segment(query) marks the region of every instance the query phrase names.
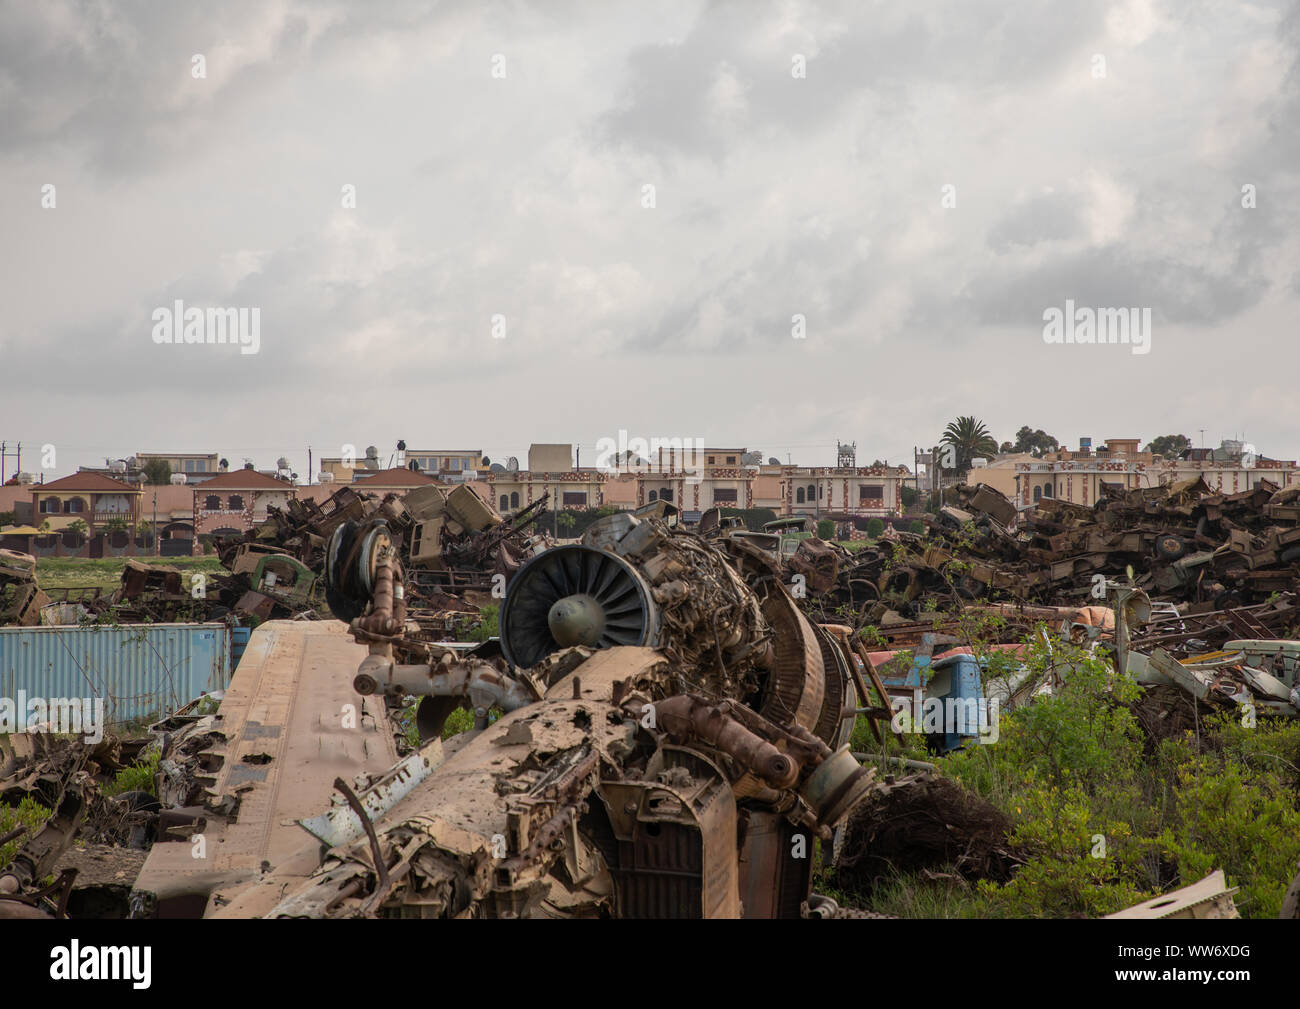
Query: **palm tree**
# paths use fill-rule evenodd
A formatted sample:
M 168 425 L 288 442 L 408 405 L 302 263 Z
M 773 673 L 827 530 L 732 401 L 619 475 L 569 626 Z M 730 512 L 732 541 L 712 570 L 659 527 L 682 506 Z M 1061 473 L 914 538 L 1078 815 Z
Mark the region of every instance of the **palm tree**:
M 959 416 L 956 420 L 948 424 L 941 439 L 941 443 L 953 449 L 956 459 L 954 468 L 960 470 L 969 469 L 972 459 L 982 457 L 990 460 L 996 456 L 998 449 L 997 442 L 991 435 L 984 423 L 971 416 Z

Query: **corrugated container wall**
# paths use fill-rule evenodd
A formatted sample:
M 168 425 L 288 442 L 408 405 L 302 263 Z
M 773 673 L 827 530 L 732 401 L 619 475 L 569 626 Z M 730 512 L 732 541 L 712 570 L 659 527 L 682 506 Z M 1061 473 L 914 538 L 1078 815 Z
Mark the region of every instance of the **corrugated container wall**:
M 230 628 L 220 623 L 182 624 L 65 627 L 0 627 L 0 696 L 17 702 L 19 689 L 29 698 L 103 698 L 106 722 L 111 726 L 156 719 L 206 692 L 224 689 L 230 681 L 232 644 Z

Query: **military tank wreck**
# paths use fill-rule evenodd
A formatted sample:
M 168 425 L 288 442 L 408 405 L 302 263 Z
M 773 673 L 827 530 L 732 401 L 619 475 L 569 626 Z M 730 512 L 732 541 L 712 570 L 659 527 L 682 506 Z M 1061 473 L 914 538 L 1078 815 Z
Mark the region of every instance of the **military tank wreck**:
M 420 748 L 388 772 L 354 791 L 339 780 L 340 798 L 329 812 L 301 823 L 322 842 L 320 866 L 306 878 L 265 876 L 257 889 L 282 894 L 268 917 L 803 917 L 836 915 L 835 902 L 811 893 L 816 848 L 873 788 L 872 771 L 860 766 L 846 748 L 855 708 L 848 644 L 805 618 L 778 577 L 777 558 L 742 538 L 702 539 L 661 522 L 621 513 L 596 522 L 578 544 L 556 547 L 534 557 L 514 575 L 500 610 L 500 639 L 474 646 L 432 643 L 407 634 L 402 564 L 384 522 L 340 525 L 328 545 L 327 578 L 330 603 L 368 650 L 352 685 L 365 698 L 419 696 Z M 440 741 L 448 713 L 464 703 L 473 708 L 476 730 Z M 240 915 L 238 899 L 221 913 Z

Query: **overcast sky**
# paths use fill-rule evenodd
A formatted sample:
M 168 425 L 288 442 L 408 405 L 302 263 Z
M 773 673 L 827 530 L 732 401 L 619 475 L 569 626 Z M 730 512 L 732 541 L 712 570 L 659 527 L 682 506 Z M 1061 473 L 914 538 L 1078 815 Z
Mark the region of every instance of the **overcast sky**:
M 0 277 L 0 439 L 24 442 L 23 469 L 36 470 L 40 444 L 57 446 L 56 475 L 140 451 L 211 451 L 267 469 L 283 454 L 305 475 L 307 450 L 337 456 L 342 444 L 477 449 L 524 459 L 530 442 L 575 442 L 589 464 L 601 436 L 687 437 L 812 464 L 833 463 L 836 438 L 857 441 L 859 461 L 907 462 L 958 413 L 980 416 L 1001 442 L 1026 423 L 1064 441 L 1182 432 L 1209 445 L 1240 433 L 1269 456 L 1300 457 L 1296 399 L 1300 345 L 1300 6 L 1194 0 L 731 3 L 72 2 L 0 2 Z M 152 312 L 179 299 L 189 306 L 260 308 L 260 350 L 153 342 Z M 1044 310 L 1076 306 L 1150 308 L 1150 349 L 1045 343 Z

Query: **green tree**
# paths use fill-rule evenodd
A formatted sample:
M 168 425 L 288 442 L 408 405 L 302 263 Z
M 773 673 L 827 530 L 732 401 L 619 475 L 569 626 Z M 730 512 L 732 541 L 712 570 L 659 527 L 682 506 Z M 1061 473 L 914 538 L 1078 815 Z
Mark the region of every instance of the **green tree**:
M 66 531 L 75 534 L 79 539 L 83 539 L 89 531 L 87 523 L 81 519 L 76 519 L 67 526 Z
M 125 532 L 129 531 L 130 526 L 125 517 L 115 515 L 105 521 L 102 525 L 104 531 L 112 533 Z
M 960 470 L 968 469 L 974 458 L 992 459 L 996 456 L 998 448 L 997 443 L 990 434 L 985 424 L 972 416 L 959 416 L 956 420 L 948 424 L 941 439 L 941 444 L 952 448 L 955 455 L 955 465 L 949 468 Z
M 1056 438 L 1049 435 L 1041 429 L 1032 430 L 1027 426 L 1022 426 L 1016 433 L 1016 440 L 1012 446 L 1011 451 L 1019 453 L 1030 453 L 1036 457 L 1040 457 L 1049 452 L 1059 450 L 1060 444 Z
M 884 522 L 878 517 L 873 517 L 868 521 L 866 530 L 868 534 L 872 539 L 876 539 L 880 537 L 884 530 Z
M 142 469 L 146 479 L 150 485 L 165 485 L 170 483 L 171 469 L 167 460 L 154 458 L 148 461 Z
M 830 540 L 834 538 L 836 530 L 836 524 L 833 520 L 827 519 L 822 519 L 817 522 L 817 537 L 823 540 Z
M 1189 438 L 1180 434 L 1170 434 L 1154 438 L 1146 447 L 1144 451 L 1168 457 L 1178 456 L 1182 451 L 1192 446 Z

